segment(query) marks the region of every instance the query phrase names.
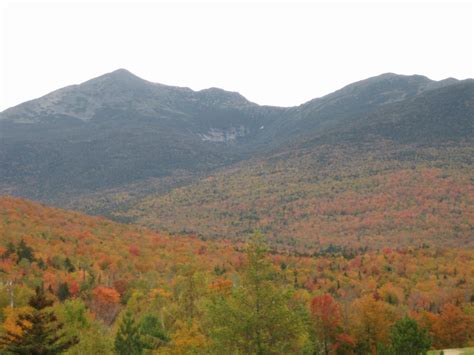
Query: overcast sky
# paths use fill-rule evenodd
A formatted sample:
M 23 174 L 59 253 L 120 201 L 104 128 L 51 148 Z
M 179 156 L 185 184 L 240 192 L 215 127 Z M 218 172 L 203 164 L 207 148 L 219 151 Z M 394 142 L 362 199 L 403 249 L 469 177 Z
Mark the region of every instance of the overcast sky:
M 305 2 L 298 4 L 247 1 L 238 4 L 222 1 L 206 4 L 177 2 L 169 3 L 149 1 L 117 4 L 110 1 L 73 3 L 68 1 L 50 3 L 0 0 L 0 110 L 40 96 L 61 87 L 82 82 L 118 68 L 125 68 L 147 80 L 171 85 L 186 86 L 196 90 L 214 86 L 239 92 L 255 103 L 283 106 L 296 105 L 331 92 L 349 83 L 386 72 L 405 74 L 421 74 L 437 80 L 449 77 L 463 78 L 474 77 L 474 6 L 472 1 L 436 3 L 406 1 L 393 4 L 379 1 L 372 3 Z

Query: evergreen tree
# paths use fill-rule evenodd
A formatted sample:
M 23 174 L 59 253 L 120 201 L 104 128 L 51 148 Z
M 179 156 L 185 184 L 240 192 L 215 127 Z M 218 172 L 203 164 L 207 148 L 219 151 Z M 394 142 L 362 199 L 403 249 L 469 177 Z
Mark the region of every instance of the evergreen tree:
M 76 270 L 70 259 L 67 256 L 66 259 L 64 261 L 64 266 L 66 270 L 70 273 L 74 272 Z
M 267 249 L 262 237 L 257 233 L 247 247 L 247 257 L 248 261 L 245 269 L 241 286 L 233 289 L 230 296 L 218 296 L 211 302 L 209 311 L 210 319 L 209 326 L 211 335 L 217 348 L 215 352 L 222 353 L 268 354 L 281 353 L 301 353 L 307 338 L 307 333 L 301 319 L 289 305 L 290 294 L 279 286 L 276 278 L 277 274 L 266 257 Z
M 65 282 L 62 283 L 60 283 L 58 288 L 57 295 L 60 301 L 63 301 L 70 297 L 69 285 Z
M 19 242 L 17 249 L 16 247 L 16 252 L 18 256 L 18 262 L 24 259 L 29 260 L 27 261 L 33 262 L 35 259 L 33 254 L 33 250 L 31 247 L 27 246 L 23 239 Z
M 139 355 L 143 353 L 144 345 L 141 340 L 140 328 L 135 322 L 130 312 L 126 312 L 122 321 L 119 329 L 116 336 L 114 344 L 115 352 L 120 355 Z
M 47 269 L 47 265 L 46 264 L 42 258 L 40 258 L 37 262 L 38 267 L 42 270 L 46 270 Z
M 391 331 L 391 340 L 393 352 L 396 354 L 412 355 L 425 354 L 429 349 L 431 345 L 431 340 L 425 329 L 419 327 L 418 323 L 414 320 L 408 317 L 404 317 L 395 323 Z
M 29 304 L 33 309 L 32 313 L 21 315 L 17 323 L 21 330 L 21 334 L 8 332 L 0 338 L 0 345 L 4 346 L 5 353 L 36 355 L 49 355 L 62 353 L 79 342 L 78 337 L 72 337 L 67 340 L 62 332 L 63 324 L 57 321 L 56 315 L 52 312 L 45 309 L 54 303 L 46 298 L 43 288 L 37 287 L 35 291 L 35 295 L 30 299 Z
M 163 329 L 159 318 L 150 314 L 146 314 L 143 318 L 140 323 L 140 332 L 143 343 L 144 348 L 152 350 L 159 348 L 163 344 L 168 342 L 169 340 Z

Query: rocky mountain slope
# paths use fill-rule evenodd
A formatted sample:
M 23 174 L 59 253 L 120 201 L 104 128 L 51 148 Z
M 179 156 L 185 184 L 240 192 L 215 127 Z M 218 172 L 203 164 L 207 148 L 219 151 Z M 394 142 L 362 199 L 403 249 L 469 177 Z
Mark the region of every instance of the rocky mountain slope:
M 0 113 L 0 193 L 24 196 L 126 221 L 136 221 L 153 227 L 217 237 L 242 235 L 256 227 L 263 229 L 284 244 L 299 243 L 303 240 L 306 247 L 330 243 L 342 235 L 345 242 L 352 240 L 382 240 L 385 234 L 397 239 L 414 233 L 428 235 L 428 239 L 449 238 L 450 230 L 443 230 L 441 238 L 431 227 L 430 216 L 453 222 L 462 239 L 472 231 L 473 196 L 471 186 L 474 127 L 474 81 L 449 79 L 436 82 L 422 76 L 405 76 L 388 73 L 351 84 L 335 92 L 296 107 L 286 108 L 262 106 L 250 102 L 239 94 L 214 88 L 198 91 L 148 82 L 122 69 L 77 85 L 67 87 Z M 396 222 L 396 215 L 413 208 L 413 195 L 422 194 L 417 204 L 426 208 L 416 212 L 413 220 Z M 380 228 L 369 227 L 373 209 L 386 211 Z M 343 207 L 348 200 L 353 206 L 368 203 L 364 209 Z M 428 206 L 438 199 L 441 213 Z M 406 223 L 411 227 L 397 228 L 396 223 Z M 335 204 L 339 206 L 328 210 L 326 204 Z M 433 191 L 426 191 L 430 184 L 436 185 Z M 384 200 L 381 195 L 395 193 Z
M 244 152 L 245 145 L 273 116 L 283 110 L 260 107 L 248 101 L 239 94 L 216 89 L 209 89 L 196 92 L 186 88 L 173 87 L 147 82 L 124 70 L 119 70 L 78 85 L 68 87 L 2 112 L 0 118 L 1 141 L 0 166 L 2 173 L 2 191 L 44 200 L 60 201 L 64 198 L 146 179 L 207 170 L 224 165 L 239 159 Z M 235 145 L 236 140 L 244 143 Z

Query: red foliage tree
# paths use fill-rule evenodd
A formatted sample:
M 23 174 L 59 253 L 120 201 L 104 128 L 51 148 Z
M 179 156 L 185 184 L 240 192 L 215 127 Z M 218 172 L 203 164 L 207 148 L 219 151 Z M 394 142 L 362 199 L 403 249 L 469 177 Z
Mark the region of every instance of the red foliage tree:
M 329 293 L 323 295 L 314 297 L 311 302 L 311 313 L 313 321 L 314 331 L 316 336 L 323 345 L 323 350 L 326 355 L 330 353 L 330 351 L 338 348 L 343 343 L 349 344 L 350 342 L 348 337 L 342 334 L 341 323 L 342 316 L 340 307 Z

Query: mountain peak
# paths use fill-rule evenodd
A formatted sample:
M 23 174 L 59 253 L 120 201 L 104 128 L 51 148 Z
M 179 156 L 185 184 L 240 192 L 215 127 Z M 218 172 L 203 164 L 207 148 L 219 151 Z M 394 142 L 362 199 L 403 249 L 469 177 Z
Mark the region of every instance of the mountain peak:
M 127 75 L 135 75 L 128 70 L 124 68 L 119 68 L 115 70 L 109 73 L 109 74 L 120 75 L 126 74 Z
M 145 80 L 140 78 L 139 77 L 128 70 L 123 68 L 120 68 L 113 71 L 103 75 L 103 76 L 110 77 L 125 79 L 126 78 L 133 78 L 143 80 Z
M 120 68 L 113 71 L 100 76 L 91 80 L 100 79 L 112 79 L 122 81 L 138 81 L 145 82 L 147 81 L 143 79 L 134 74 L 126 69 L 122 68 Z
M 358 85 L 362 84 L 362 85 L 382 82 L 386 82 L 391 83 L 389 82 L 410 83 L 424 83 L 426 84 L 433 81 L 425 76 L 416 74 L 414 75 L 408 75 L 398 74 L 390 72 L 386 72 L 388 73 L 383 73 L 379 75 L 358 81 L 347 86 L 351 86 Z

